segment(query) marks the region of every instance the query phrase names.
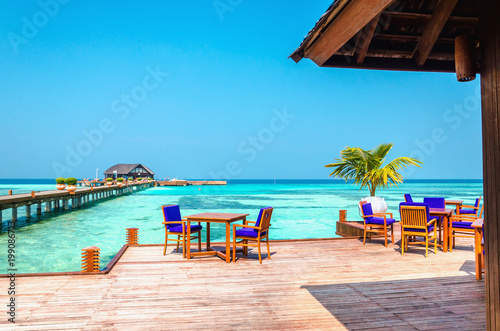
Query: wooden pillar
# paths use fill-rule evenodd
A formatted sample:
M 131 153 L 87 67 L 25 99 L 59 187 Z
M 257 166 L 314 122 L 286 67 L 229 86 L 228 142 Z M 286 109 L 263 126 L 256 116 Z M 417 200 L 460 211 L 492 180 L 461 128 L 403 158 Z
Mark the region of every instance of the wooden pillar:
M 0 209 L 0 224 L 3 220 L 3 211 L 4 210 Z
M 46 212 L 50 212 L 51 210 L 51 201 L 46 201 L 45 204 L 45 210 Z
M 129 245 L 133 245 L 138 244 L 139 232 L 138 234 L 139 230 L 138 228 L 127 228 L 126 231 L 126 243 Z
M 346 222 L 347 210 L 339 210 L 339 222 Z
M 65 199 L 63 203 L 64 204 L 64 208 L 65 210 L 69 210 L 69 199 Z
M 82 272 L 99 272 L 100 266 L 100 250 L 97 246 L 92 246 L 82 249 L 82 261 L 81 265 L 82 269 Z
M 31 217 L 31 205 L 26 205 L 26 216 L 27 218 Z
M 40 201 L 38 204 L 37 202 L 37 210 L 36 214 L 39 215 L 41 215 L 42 211 L 41 211 L 42 209 Z
M 13 207 L 12 208 L 12 221 L 15 221 L 13 222 L 17 221 L 17 207 L 15 206 Z
M 484 228 L 485 250 L 486 254 L 485 275 L 487 330 L 500 330 L 500 214 L 500 162 L 500 21 L 497 16 L 500 11 L 500 0 L 482 0 L 480 7 L 480 42 L 483 53 L 483 60 L 481 64 L 481 88 L 483 147 L 483 180 L 485 217 Z

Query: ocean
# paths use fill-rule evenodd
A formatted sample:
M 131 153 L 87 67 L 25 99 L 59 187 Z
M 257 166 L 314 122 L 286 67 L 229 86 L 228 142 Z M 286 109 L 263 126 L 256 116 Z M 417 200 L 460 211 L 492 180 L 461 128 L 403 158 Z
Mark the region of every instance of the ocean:
M 98 201 L 68 212 L 55 211 L 36 216 L 32 207 L 32 217 L 26 219 L 23 206 L 19 208 L 16 232 L 16 265 L 18 273 L 80 271 L 80 254 L 82 248 L 95 245 L 101 249 L 101 267 L 105 266 L 125 243 L 125 229 L 129 227 L 139 227 L 139 244 L 164 244 L 164 231 L 161 205 L 179 204 L 183 216 L 203 212 L 248 213 L 248 220 L 256 220 L 260 208 L 274 206 L 270 239 L 335 238 L 335 223 L 338 219 L 340 209 L 346 209 L 348 220 L 355 221 L 362 220 L 358 213 L 357 206 L 358 201 L 369 194 L 367 189 L 361 190 L 356 186 L 335 180 L 234 180 L 223 186 L 199 186 L 150 188 L 130 195 Z M 441 197 L 464 200 L 466 204 L 472 204 L 476 198 L 483 195 L 482 180 L 429 180 L 413 181 L 409 180 L 397 187 L 377 191 L 377 195 L 385 198 L 392 213 L 398 218 L 398 207 L 405 193 L 411 193 L 414 200 L 419 202 L 424 197 Z M 13 194 L 55 189 L 54 180 L 0 180 L 0 195 L 5 195 L 11 189 Z M 10 210 L 4 210 L 0 237 L 0 245 L 4 252 L 0 257 L 3 273 L 7 273 L 7 222 L 11 217 Z M 211 225 L 211 241 L 223 241 L 225 233 L 222 225 Z

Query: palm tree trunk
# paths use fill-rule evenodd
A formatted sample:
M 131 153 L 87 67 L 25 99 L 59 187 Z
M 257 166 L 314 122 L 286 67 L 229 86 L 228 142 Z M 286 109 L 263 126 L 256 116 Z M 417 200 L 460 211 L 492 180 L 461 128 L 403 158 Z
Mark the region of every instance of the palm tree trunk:
M 371 196 L 375 196 L 376 187 L 373 185 L 373 182 L 370 186 L 370 194 Z

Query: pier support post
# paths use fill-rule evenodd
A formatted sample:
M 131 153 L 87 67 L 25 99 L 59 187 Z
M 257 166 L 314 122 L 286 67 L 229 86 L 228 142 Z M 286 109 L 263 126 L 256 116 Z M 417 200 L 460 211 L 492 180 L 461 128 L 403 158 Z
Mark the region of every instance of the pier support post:
M 138 234 L 139 230 L 138 228 L 127 228 L 126 231 L 126 244 L 131 245 L 133 245 L 138 244 L 139 232 Z
M 81 264 L 82 272 L 99 272 L 100 266 L 100 250 L 97 246 L 93 246 L 82 249 L 82 262 Z
M 3 217 L 3 210 L 0 209 L 0 223 L 4 220 L 2 219 Z
M 41 203 L 39 203 L 41 202 L 37 203 L 37 210 L 36 214 L 39 215 L 41 215 L 42 211 L 41 212 L 42 206 L 41 208 Z
M 27 218 L 31 217 L 31 205 L 26 205 L 26 216 Z
M 339 222 L 346 222 L 347 220 L 347 210 L 340 210 L 339 213 Z
M 51 201 L 46 201 L 45 204 L 45 210 L 46 212 L 50 212 L 51 210 Z
M 65 199 L 64 201 L 63 199 L 64 208 L 65 210 L 69 210 L 69 199 Z
M 15 207 L 12 207 L 12 221 L 15 221 L 13 222 L 17 221 L 17 207 L 13 206 Z

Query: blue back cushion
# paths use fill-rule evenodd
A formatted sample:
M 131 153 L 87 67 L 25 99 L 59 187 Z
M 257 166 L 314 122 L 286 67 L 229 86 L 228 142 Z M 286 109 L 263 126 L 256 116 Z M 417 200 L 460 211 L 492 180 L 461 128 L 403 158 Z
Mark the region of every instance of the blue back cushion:
M 373 215 L 373 212 L 372 208 L 371 203 L 366 203 L 362 205 L 363 215 L 366 216 Z
M 163 208 L 163 212 L 165 217 L 165 221 L 168 222 L 181 222 L 182 220 L 180 209 L 178 205 L 172 205 L 170 206 L 164 206 Z M 180 224 L 167 224 L 168 228 L 176 226 L 180 226 Z
M 410 202 L 411 203 L 413 202 L 412 198 L 410 194 L 406 194 L 404 195 L 406 202 Z
M 260 210 L 255 226 L 258 227 L 260 226 L 260 223 L 262 218 L 263 212 L 266 209 L 271 208 L 273 207 L 267 207 L 260 209 Z
M 474 206 L 477 207 L 479 206 L 479 198 L 477 198 Z
M 443 198 L 424 198 L 423 202 L 429 205 L 429 208 L 445 208 L 445 199 Z
M 418 203 L 412 202 L 414 203 L 407 202 L 404 202 L 400 203 L 400 214 L 401 212 L 401 207 L 404 206 L 424 206 L 426 207 L 426 211 L 427 223 L 430 219 L 430 215 L 429 210 L 430 207 L 429 204 L 425 203 Z

